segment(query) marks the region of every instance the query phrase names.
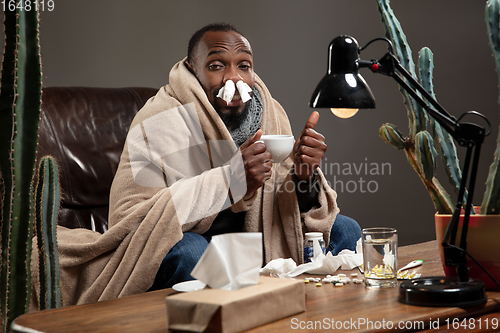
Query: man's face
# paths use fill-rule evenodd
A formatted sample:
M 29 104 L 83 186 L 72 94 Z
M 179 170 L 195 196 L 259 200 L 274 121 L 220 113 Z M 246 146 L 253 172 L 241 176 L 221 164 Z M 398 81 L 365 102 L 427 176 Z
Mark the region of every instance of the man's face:
M 253 88 L 254 83 L 253 58 L 250 45 L 247 39 L 237 33 L 232 31 L 228 32 L 219 31 L 217 32 L 206 32 L 201 39 L 194 51 L 194 63 L 189 65 L 200 82 L 210 102 L 214 108 L 223 119 L 237 118 L 245 112 L 245 105 L 242 101 L 237 90 L 232 100 L 229 104 L 216 96 L 227 80 L 231 80 L 235 83 L 241 80 Z

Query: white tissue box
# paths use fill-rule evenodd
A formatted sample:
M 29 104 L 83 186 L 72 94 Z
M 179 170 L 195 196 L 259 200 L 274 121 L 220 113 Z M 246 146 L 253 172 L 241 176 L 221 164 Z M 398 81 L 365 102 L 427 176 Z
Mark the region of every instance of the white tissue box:
M 214 332 L 223 333 L 240 332 L 305 311 L 306 305 L 305 287 L 303 280 L 291 280 L 260 276 L 258 284 L 239 289 L 234 291 L 218 289 L 205 289 L 193 292 L 173 295 L 166 298 L 168 322 L 171 330 L 198 332 Z

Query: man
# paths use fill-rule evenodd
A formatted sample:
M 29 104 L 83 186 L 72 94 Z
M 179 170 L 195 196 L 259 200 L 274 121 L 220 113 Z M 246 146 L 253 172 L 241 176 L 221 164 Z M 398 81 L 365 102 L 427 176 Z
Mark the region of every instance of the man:
M 186 112 L 178 107 L 194 102 L 195 109 L 188 119 L 199 117 L 200 132 L 210 140 L 224 140 L 234 142 L 238 146 L 244 168 L 246 191 L 235 201 L 233 186 L 216 193 L 215 197 L 224 197 L 228 191 L 230 203 L 224 205 L 219 201 L 217 213 L 207 214 L 217 203 L 206 204 L 210 197 L 198 193 L 212 193 L 213 181 L 218 174 L 206 175 L 215 170 L 211 161 L 211 167 L 191 173 L 186 171 L 187 164 L 192 163 L 190 157 L 176 152 L 159 152 L 162 173 L 168 180 L 153 191 L 141 186 L 130 186 L 130 168 L 134 168 L 135 155 L 142 157 L 145 153 L 134 152 L 136 144 L 130 134 L 127 143 L 130 157 L 122 158 L 111 192 L 110 221 L 111 226 L 134 214 L 133 210 L 148 201 L 151 208 L 166 211 L 163 203 L 159 208 L 156 202 L 149 202 L 163 196 L 160 191 L 169 189 L 169 201 L 174 201 L 176 219 L 172 215 L 159 218 L 170 219 L 169 223 L 179 225 L 169 243 L 173 246 L 162 261 L 151 290 L 170 287 L 176 283 L 191 279 L 190 273 L 207 246 L 213 235 L 231 232 L 252 231 L 263 232 L 265 257 L 267 261 L 280 257 L 291 257 L 300 263 L 302 258 L 302 234 L 307 231 L 321 231 L 329 244 L 329 251 L 336 253 L 345 248 L 353 250 L 360 235 L 359 226 L 353 220 L 339 216 L 335 201 L 336 195 L 317 169 L 327 148 L 324 137 L 314 130 L 320 114 L 313 112 L 296 140 L 291 156 L 282 164 L 273 163 L 264 143 L 258 141 L 262 134 L 291 134 L 290 124 L 280 105 L 272 98 L 262 82 L 254 73 L 252 49 L 248 41 L 233 26 L 225 24 L 213 24 L 196 31 L 189 44 L 187 58 L 172 68 L 169 85 L 141 110 L 131 126 L 137 128 L 138 140 L 142 142 L 144 133 L 148 137 L 143 141 L 152 140 L 152 136 L 161 137 L 163 147 L 171 136 L 180 150 L 193 152 L 193 145 L 180 146 L 183 139 L 197 136 L 192 128 L 179 134 L 177 127 L 184 121 L 174 116 Z M 220 91 L 228 81 L 242 82 L 251 88 L 251 99 L 244 103 L 241 91 L 236 91 L 232 99 L 223 101 Z M 175 122 L 175 126 L 161 132 L 149 130 L 144 124 L 155 117 L 154 123 L 160 123 L 163 117 Z M 194 189 L 179 194 L 175 181 L 184 181 L 182 187 Z M 130 205 L 130 201 L 124 202 L 122 198 L 138 196 L 145 198 Z M 194 205 L 202 214 L 198 216 L 189 215 Z M 168 181 L 169 176 L 180 172 L 181 176 Z M 199 186 L 200 178 L 211 186 Z M 206 143 L 202 141 L 195 149 L 203 149 Z M 172 166 L 182 160 L 181 167 Z M 189 207 L 181 208 L 186 201 Z M 210 151 L 200 154 L 211 155 Z
M 361 231 L 356 222 L 337 213 L 336 194 L 330 187 L 318 166 L 326 148 L 324 137 L 314 130 L 319 117 L 315 111 L 311 114 L 302 132 L 298 135 L 291 156 L 281 163 L 271 163 L 265 144 L 258 141 L 262 134 L 292 134 L 286 113 L 272 97 L 264 84 L 253 70 L 253 53 L 247 40 L 231 25 L 209 25 L 194 34 L 189 46 L 188 57 L 175 65 L 170 72 L 169 84 L 159 90 L 137 114 L 131 125 L 110 194 L 109 230 L 102 234 L 85 229 L 69 229 L 58 226 L 58 244 L 65 305 L 90 303 L 172 286 L 178 282 L 191 279 L 190 273 L 213 235 L 238 231 L 262 233 L 265 262 L 278 258 L 292 258 L 298 263 L 303 262 L 303 236 L 305 232 L 321 232 L 334 255 L 346 247 L 353 251 Z M 224 99 L 230 88 L 229 80 L 239 88 L 227 102 L 217 97 L 225 86 Z M 243 101 L 247 85 L 250 99 Z

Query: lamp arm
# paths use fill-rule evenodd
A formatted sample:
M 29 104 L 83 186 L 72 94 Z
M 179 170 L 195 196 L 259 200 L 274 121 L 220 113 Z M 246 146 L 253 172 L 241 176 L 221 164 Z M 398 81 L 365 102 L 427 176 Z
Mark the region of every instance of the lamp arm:
M 456 207 L 446 231 L 442 242 L 446 266 L 456 266 L 459 280 L 464 282 L 468 280 L 468 273 L 466 253 L 469 218 L 472 207 L 472 201 L 481 147 L 486 135 L 484 128 L 478 125 L 469 123 L 459 123 L 461 116 L 458 120 L 447 112 L 413 77 L 400 63 L 394 55 L 390 52 L 378 61 L 366 61 L 358 60 L 358 67 L 368 67 L 374 72 L 393 77 L 403 89 L 407 92 L 462 146 L 467 147 L 466 157 Z M 465 206 L 464 219 L 459 247 L 455 245 L 459 221 L 463 204 L 463 200 L 467 179 L 470 173 L 467 202 Z M 481 114 L 473 113 L 483 118 L 490 125 L 488 120 Z M 474 153 L 472 160 L 472 170 L 469 171 L 473 149 Z
M 485 133 L 484 128 L 478 125 L 466 123 L 461 125 L 458 120 L 447 112 L 401 65 L 393 54 L 388 53 L 384 58 L 393 64 L 395 70 L 391 75 L 417 102 L 421 104 L 428 113 L 462 146 L 467 147 L 466 159 L 464 164 L 464 168 L 460 185 L 459 194 L 454 212 L 443 238 L 442 244 L 445 255 L 444 256 L 446 265 L 456 267 L 459 281 L 465 282 L 469 280 L 466 255 L 468 227 L 471 210 L 477 171 L 482 142 L 484 141 Z M 458 247 L 454 245 L 456 241 L 460 216 L 462 211 L 464 193 L 466 187 L 468 175 L 470 175 L 470 179 L 468 185 L 468 195 L 464 213 L 460 243 Z M 399 76 L 397 72 L 401 73 L 412 85 L 414 89 L 404 80 Z M 474 155 L 471 162 L 471 156 L 474 149 Z M 430 102 L 436 109 L 429 106 Z M 472 163 L 472 170 L 468 170 Z M 422 94 L 417 94 L 415 89 Z M 428 103 L 424 99 L 420 96 L 424 96 Z
M 378 61 L 378 67 L 375 71 L 371 66 L 372 71 L 389 76 L 393 77 L 403 89 L 411 95 L 433 118 L 457 140 L 462 139 L 456 136 L 458 134 L 460 125 L 455 117 L 450 114 L 426 91 L 400 63 L 396 57 L 391 53 L 387 53 L 383 58 Z M 409 85 L 398 73 L 401 73 L 410 83 Z M 425 100 L 421 97 L 424 96 Z

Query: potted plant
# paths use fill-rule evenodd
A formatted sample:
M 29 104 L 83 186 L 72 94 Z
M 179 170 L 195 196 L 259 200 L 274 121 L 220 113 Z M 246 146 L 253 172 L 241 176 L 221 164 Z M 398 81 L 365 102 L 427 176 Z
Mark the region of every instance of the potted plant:
M 58 168 L 53 157 L 41 158 L 36 189 L 34 183 L 42 88 L 41 64 L 38 33 L 39 21 L 38 11 L 16 6 L 9 6 L 4 13 L 4 26 L 5 42 L 1 75 L 0 106 L 0 236 L 0 320 L 3 333 L 9 331 L 12 321 L 18 316 L 27 312 L 30 304 L 32 287 L 30 266 L 33 234 L 37 235 L 40 273 L 40 309 L 62 306 L 62 296 L 59 278 L 59 265 L 55 229 L 59 210 L 60 194 Z
M 446 275 L 456 275 L 455 270 L 444 265 L 443 252 L 441 242 L 455 206 L 450 196 L 435 176 L 436 163 L 439 155 L 444 165 L 448 180 L 458 193 L 462 175 L 455 145 L 452 137 L 432 118 L 428 116 L 423 108 L 410 96 L 400 88 L 408 112 L 409 124 L 409 135 L 404 137 L 396 126 L 388 123 L 381 126 L 378 133 L 386 143 L 405 152 L 408 161 L 420 178 L 430 195 L 437 212 L 435 217 L 436 225 L 436 234 Z M 496 238 L 500 233 L 500 133 L 499 135 L 494 160 L 490 167 L 485 194 L 480 207 L 476 207 L 470 218 L 468 234 L 468 252 L 492 274 L 496 279 L 500 281 L 500 252 L 497 244 L 500 244 Z M 401 26 L 389 4 L 389 0 L 377 0 L 377 4 L 386 33 L 387 38 L 392 41 L 395 54 L 404 68 L 435 98 L 432 81 L 433 63 L 433 55 L 430 49 L 426 47 L 420 49 L 417 70 L 411 56 L 411 50 Z M 500 79 L 500 0 L 488 0 L 486 4 L 486 20 L 490 43 L 496 63 L 496 69 Z M 467 265 L 470 270 L 469 275 L 483 281 L 489 290 L 500 288 L 470 259 Z M 466 202 L 466 193 L 462 202 Z M 419 75 L 417 80 L 416 70 Z

